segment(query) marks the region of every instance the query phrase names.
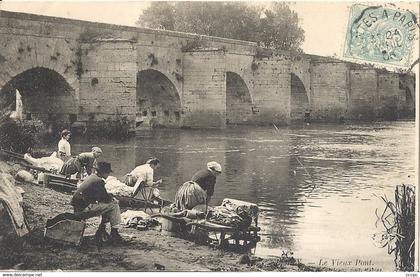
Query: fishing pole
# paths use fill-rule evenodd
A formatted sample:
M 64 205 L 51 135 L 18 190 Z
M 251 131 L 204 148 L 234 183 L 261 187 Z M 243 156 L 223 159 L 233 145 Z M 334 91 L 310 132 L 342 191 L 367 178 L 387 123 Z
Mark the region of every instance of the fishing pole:
M 294 156 L 297 161 L 302 167 L 306 173 L 311 179 L 311 180 L 313 179 L 311 175 L 307 170 L 303 164 L 298 158 L 297 156 Z
M 297 156 L 294 156 L 298 163 L 299 163 L 306 173 L 310 178 L 312 184 L 312 188 L 311 193 L 315 188 L 315 184 L 313 180 L 312 176 L 308 171 L 303 164 L 299 159 Z

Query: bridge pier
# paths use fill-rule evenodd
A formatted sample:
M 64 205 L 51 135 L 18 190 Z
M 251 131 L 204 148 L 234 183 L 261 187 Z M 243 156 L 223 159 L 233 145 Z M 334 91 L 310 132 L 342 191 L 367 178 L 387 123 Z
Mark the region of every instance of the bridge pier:
M 336 122 L 341 118 L 353 120 L 377 119 L 397 119 L 403 116 L 414 117 L 415 101 L 415 76 L 409 73 L 401 74 L 331 58 L 304 54 L 294 57 L 291 53 L 260 48 L 255 43 L 243 41 L 160 30 L 154 30 L 11 12 L 0 11 L 0 107 L 5 108 L 11 103 L 8 91 L 18 88 L 17 83 L 21 86 L 35 85 L 37 79 L 15 81 L 30 72 L 41 70 L 55 73 L 51 74 L 42 74 L 40 82 L 48 82 L 52 74 L 72 89 L 67 90 L 55 85 L 57 93 L 51 93 L 46 89 L 36 89 L 40 94 L 33 98 L 28 87 L 22 90 L 23 105 L 35 119 L 43 121 L 51 120 L 81 126 L 98 126 L 110 121 L 126 120 L 133 129 L 138 124 L 150 127 L 226 128 L 228 124 L 285 125 L 293 121 L 303 121 L 303 110 L 311 110 L 311 119 L 327 122 Z M 70 92 L 62 95 L 62 90 Z

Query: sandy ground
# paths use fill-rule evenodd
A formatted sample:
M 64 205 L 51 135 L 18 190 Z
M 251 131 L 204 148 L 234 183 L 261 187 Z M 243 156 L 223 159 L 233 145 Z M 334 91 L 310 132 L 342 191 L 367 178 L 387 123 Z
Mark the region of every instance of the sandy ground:
M 99 245 L 93 240 L 93 236 L 99 223 L 99 218 L 90 219 L 87 223 L 83 241 L 79 247 L 54 243 L 43 238 L 43 232 L 46 220 L 64 212 L 72 212 L 72 208 L 69 204 L 71 195 L 30 184 L 18 184 L 25 190 L 24 199 L 24 210 L 32 232 L 27 236 L 23 242 L 8 248 L 7 254 L 0 257 L 0 269 L 37 270 L 89 271 L 157 271 L 161 270 L 170 271 L 318 271 L 327 269 L 308 267 L 299 263 L 293 258 L 262 259 L 251 255 L 246 257 L 242 254 L 225 251 L 205 245 L 199 245 L 192 241 L 172 236 L 157 229 L 142 231 L 130 228 L 121 228 L 120 232 L 124 239 L 124 243 L 118 245 L 106 243 Z M 0 170 L 13 173 L 17 168 L 0 161 Z M 250 262 L 242 264 L 249 257 Z

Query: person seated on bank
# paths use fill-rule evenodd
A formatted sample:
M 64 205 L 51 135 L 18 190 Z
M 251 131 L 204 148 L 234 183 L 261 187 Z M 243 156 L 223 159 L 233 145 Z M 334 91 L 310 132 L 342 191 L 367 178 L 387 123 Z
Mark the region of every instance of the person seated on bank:
M 160 160 L 154 157 L 147 160 L 145 164 L 138 166 L 125 176 L 125 184 L 128 186 L 133 187 L 133 197 L 138 197 L 139 190 L 143 187 L 151 187 L 156 185 L 162 183 L 162 180 L 153 181 L 154 175 L 154 170 L 160 167 Z
M 69 130 L 65 129 L 61 132 L 61 139 L 58 143 L 58 158 L 59 158 L 64 162 L 71 158 L 71 147 L 69 141 L 71 134 L 71 133 Z
M 85 219 L 97 216 L 101 216 L 101 222 L 95 235 L 96 239 L 103 241 L 108 238 L 108 233 L 106 233 L 106 223 L 110 222 L 111 228 L 110 241 L 119 242 L 123 240 L 118 231 L 118 228 L 121 222 L 121 214 L 118 201 L 110 194 L 105 190 L 105 180 L 112 171 L 110 162 L 98 162 L 96 166 L 95 165 L 96 172 L 85 179 L 81 184 L 74 194 L 71 200 L 71 204 L 73 207 L 75 215 L 82 219 Z
M 72 175 L 77 173 L 79 178 L 81 178 L 83 168 L 85 169 L 87 174 L 90 175 L 92 174 L 92 170 L 98 159 L 102 154 L 102 150 L 98 147 L 93 147 L 91 152 L 85 152 L 71 158 L 65 162 L 60 171 L 60 174 L 65 175 L 68 177 Z
M 183 184 L 178 190 L 175 197 L 175 207 L 179 210 L 191 209 L 199 205 L 208 205 L 213 195 L 216 182 L 216 177 L 221 174 L 222 170 L 221 165 L 215 161 L 207 162 L 207 168 L 200 170 L 194 174 L 191 180 Z

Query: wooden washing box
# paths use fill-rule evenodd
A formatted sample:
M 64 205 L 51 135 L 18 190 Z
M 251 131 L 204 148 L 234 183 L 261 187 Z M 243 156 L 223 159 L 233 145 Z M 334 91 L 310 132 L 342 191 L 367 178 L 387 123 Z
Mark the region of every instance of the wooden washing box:
M 50 226 L 45 227 L 44 232 L 44 237 L 54 240 L 58 242 L 66 243 L 71 244 L 78 246 L 80 245 L 82 241 L 85 228 L 85 223 L 82 221 L 78 221 L 66 219 L 58 222 Z

